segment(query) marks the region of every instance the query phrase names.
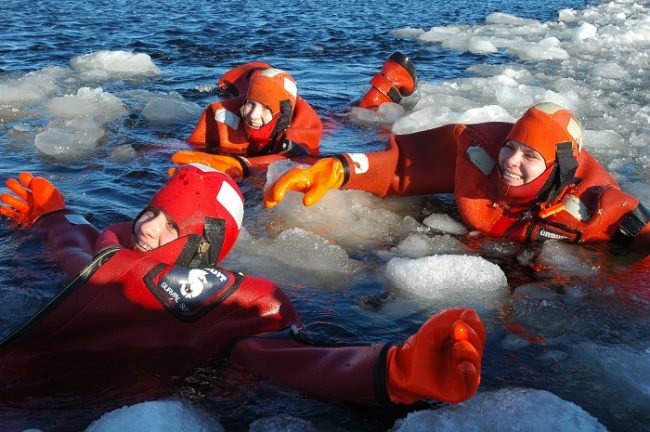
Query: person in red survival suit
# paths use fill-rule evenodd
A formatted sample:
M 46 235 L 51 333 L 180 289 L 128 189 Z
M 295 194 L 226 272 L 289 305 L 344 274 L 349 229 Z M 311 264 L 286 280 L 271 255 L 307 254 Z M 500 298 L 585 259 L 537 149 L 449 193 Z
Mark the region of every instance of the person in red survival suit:
M 38 227 L 45 233 L 52 252 L 74 279 L 64 290 L 28 323 L 0 344 L 0 382 L 14 384 L 51 371 L 50 363 L 43 371 L 42 357 L 55 363 L 57 354 L 68 351 L 97 353 L 134 348 L 150 350 L 171 348 L 184 359 L 198 358 L 205 362 L 221 351 L 231 347 L 229 358 L 232 362 L 289 385 L 309 395 L 369 402 L 389 401 L 406 405 L 425 398 L 454 403 L 472 397 L 479 384 L 485 333 L 478 315 L 471 309 L 447 309 L 429 318 L 419 331 L 400 346 L 385 344 L 339 347 L 320 347 L 308 344 L 299 334 L 300 320 L 291 302 L 277 286 L 268 280 L 232 272 L 218 266 L 236 241 L 243 216 L 243 198 L 230 176 L 197 163 L 179 168 L 134 221 L 111 226 L 101 234 L 84 219 L 67 209 L 62 194 L 45 179 L 24 172 L 6 184 L 18 197 L 5 193 L 0 198 L 7 205 L 0 207 L 0 213 L 24 226 Z
M 194 130 L 187 140 L 191 145 L 204 151 L 233 157 L 224 157 L 225 160 L 236 159 L 230 162 L 245 161 L 242 157 L 259 156 L 262 162 L 270 157 L 271 162 L 282 157 L 312 156 L 318 155 L 322 126 L 320 118 L 309 104 L 299 95 L 295 80 L 289 73 L 262 62 L 253 62 L 238 67 L 226 73 L 219 81 L 219 88 L 236 96 L 212 103 L 203 112 Z M 181 152 L 179 157 L 186 153 L 195 152 Z
M 332 158 L 325 158 L 308 168 L 293 168 L 276 181 L 266 192 L 264 202 L 267 207 L 274 207 L 290 189 L 304 192 L 303 204 L 313 205 L 330 189 L 344 188 L 365 190 L 379 196 L 429 194 L 454 192 L 460 213 L 466 223 L 489 236 L 523 241 L 557 239 L 573 242 L 615 241 L 632 244 L 644 252 L 650 249 L 650 212 L 638 199 L 622 191 L 618 184 L 582 146 L 582 129 L 574 114 L 553 103 L 543 103 L 530 107 L 516 123 L 452 124 L 412 134 L 390 137 L 386 150 L 374 153 L 342 154 Z
M 188 141 L 195 146 L 207 146 L 209 151 L 215 143 L 230 143 L 234 134 L 228 124 L 244 127 L 244 132 L 238 134 L 244 144 L 238 147 L 231 144 L 219 144 L 219 155 L 196 151 L 178 151 L 171 157 L 175 164 L 201 163 L 223 171 L 235 178 L 247 177 L 254 170 L 265 170 L 271 163 L 288 157 L 302 161 L 314 162 L 317 155 L 322 128 L 319 117 L 300 96 L 295 97 L 295 83 L 289 75 L 278 75 L 277 79 L 270 80 L 264 75 L 273 70 L 271 65 L 261 62 L 251 62 L 233 69 L 222 76 L 218 84 L 221 90 L 232 94 L 248 96 L 211 104 L 205 111 Z M 361 99 L 354 104 L 358 107 L 373 110 L 387 102 L 400 103 L 403 97 L 409 96 L 415 91 L 417 84 L 416 69 L 411 59 L 396 51 L 385 61 L 381 70 L 370 81 L 371 87 Z M 274 114 L 284 108 L 276 106 L 284 98 L 296 103 L 290 122 L 279 120 L 273 130 L 278 130 L 277 124 L 287 128 L 280 135 L 280 144 L 268 145 L 260 151 L 252 138 L 266 135 L 275 119 Z M 280 77 L 290 79 L 292 91 L 287 91 Z M 247 148 L 246 152 L 234 152 L 232 149 Z

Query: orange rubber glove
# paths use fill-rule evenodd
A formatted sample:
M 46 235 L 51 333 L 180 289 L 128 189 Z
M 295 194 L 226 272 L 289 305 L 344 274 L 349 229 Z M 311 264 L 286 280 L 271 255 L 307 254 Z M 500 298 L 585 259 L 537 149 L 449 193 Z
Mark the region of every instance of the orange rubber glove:
M 266 192 L 264 196 L 264 207 L 271 208 L 275 206 L 284 199 L 287 192 L 291 190 L 305 193 L 302 203 L 306 206 L 311 206 L 320 200 L 329 189 L 338 189 L 342 186 L 344 179 L 344 167 L 340 160 L 336 158 L 325 158 L 308 168 L 295 167 L 288 171 L 275 181 L 275 182 Z
M 466 400 L 475 394 L 480 382 L 481 361 L 485 339 L 485 330 L 476 312 L 471 309 L 446 309 L 430 318 L 415 335 L 411 336 L 403 345 L 390 348 L 387 357 L 387 389 L 391 400 L 395 403 L 411 404 L 426 399 L 430 399 L 450 403 L 458 403 Z
M 227 174 L 233 178 L 244 177 L 246 172 L 248 171 L 240 160 L 234 157 L 223 155 L 218 155 L 197 151 L 178 151 L 171 158 L 173 163 L 180 164 L 200 163 L 218 170 Z
M 34 177 L 30 172 L 23 172 L 18 176 L 18 180 L 11 178 L 7 180 L 6 186 L 19 197 L 17 198 L 7 193 L 3 193 L 0 197 L 0 200 L 8 206 L 0 206 L 0 215 L 12 219 L 22 226 L 30 226 L 41 216 L 45 214 L 66 208 L 63 196 L 54 185 L 44 178 L 40 177 Z

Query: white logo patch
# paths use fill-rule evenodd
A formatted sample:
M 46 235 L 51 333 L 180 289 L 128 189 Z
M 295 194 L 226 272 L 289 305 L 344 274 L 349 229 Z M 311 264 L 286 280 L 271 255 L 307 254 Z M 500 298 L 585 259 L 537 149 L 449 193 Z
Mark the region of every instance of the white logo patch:
M 203 292 L 204 288 L 208 283 L 206 276 L 208 274 L 206 271 L 199 269 L 191 269 L 188 274 L 188 280 L 181 283 L 180 291 L 183 296 L 187 298 L 195 298 Z
M 466 152 L 470 160 L 484 175 L 488 176 L 492 171 L 495 165 L 494 161 L 486 151 L 484 148 L 479 145 L 473 145 L 468 148 Z
M 225 108 L 221 108 L 216 111 L 214 117 L 215 121 L 225 124 L 232 129 L 237 129 L 239 125 L 240 121 L 239 116 L 230 111 L 226 110 Z
M 243 202 L 239 195 L 231 185 L 225 182 L 224 181 L 217 195 L 216 199 L 231 215 L 237 224 L 238 228 L 241 228 L 244 210 Z
M 363 153 L 347 153 L 354 165 L 354 174 L 362 174 L 367 172 L 369 168 L 369 161 L 367 155 Z

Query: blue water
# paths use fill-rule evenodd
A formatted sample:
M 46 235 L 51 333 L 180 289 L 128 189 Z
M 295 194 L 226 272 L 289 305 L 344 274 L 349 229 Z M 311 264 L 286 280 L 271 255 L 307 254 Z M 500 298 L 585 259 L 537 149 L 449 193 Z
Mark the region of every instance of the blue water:
M 134 216 L 163 181 L 170 156 L 194 127 L 193 122 L 159 126 L 148 124 L 140 115 L 142 107 L 132 92 L 145 91 L 179 95 L 202 106 L 216 99 L 215 93 L 198 91 L 199 87 L 212 86 L 221 73 L 244 62 L 260 59 L 291 71 L 298 82 L 301 93 L 332 128 L 321 143 L 324 152 L 375 149 L 383 140 L 377 130 L 357 127 L 346 122 L 346 109 L 366 89 L 367 81 L 392 51 L 408 53 L 417 65 L 420 78 L 431 82 L 468 76 L 467 67 L 481 63 L 501 64 L 511 61 L 502 54 L 480 57 L 396 38 L 389 31 L 407 27 L 427 29 L 439 25 L 481 22 L 489 13 L 502 12 L 543 21 L 555 19 L 560 8 L 584 8 L 588 3 L 582 0 L 534 1 L 499 1 L 457 0 L 438 2 L 407 0 L 375 2 L 321 1 L 282 2 L 265 0 L 245 3 L 234 1 L 24 1 L 4 0 L 0 13 L 0 78 L 17 78 L 49 66 L 67 67 L 71 58 L 101 50 L 123 50 L 148 54 L 163 73 L 151 79 L 104 80 L 97 85 L 121 98 L 130 112 L 110 126 L 102 143 L 93 153 L 69 159 L 54 159 L 41 155 L 33 145 L 33 137 L 14 133 L 14 119 L 0 118 L 0 177 L 4 179 L 24 169 L 47 174 L 66 192 L 67 203 L 100 227 Z M 229 387 L 231 377 L 216 367 L 197 372 L 196 379 L 180 383 L 175 393 L 216 413 L 228 430 L 245 430 L 254 419 L 284 413 L 309 420 L 326 430 L 339 427 L 343 430 L 385 430 L 406 413 L 401 409 L 378 409 L 312 400 L 266 383 L 248 393 Z M 331 291 L 298 286 L 290 279 L 277 281 L 286 289 L 315 333 L 334 341 L 367 342 L 404 339 L 426 318 L 422 311 L 393 322 L 380 314 L 368 323 L 358 309 L 370 310 L 382 300 L 379 277 L 366 274 Z M 499 348 L 511 310 L 497 310 L 489 318 L 496 334 L 490 335 L 485 360 L 484 389 L 516 385 L 550 390 L 567 400 L 574 401 L 612 430 L 625 430 L 630 421 L 636 430 L 644 428 L 643 419 L 637 421 L 592 400 L 566 381 L 589 379 L 572 374 L 571 368 L 550 369 L 538 362 L 544 348 L 534 346 L 517 355 Z M 27 232 L 13 230 L 3 223 L 0 227 L 0 284 L 33 293 L 28 302 L 37 303 L 57 293 L 59 273 L 45 260 L 37 240 Z M 17 422 L 21 427 L 36 426 L 48 430 L 78 429 L 103 413 L 101 408 L 87 409 L 72 397 L 51 400 L 47 409 L 2 407 L 0 421 Z M 616 308 L 596 301 L 588 306 L 609 314 L 603 327 L 594 324 L 593 335 L 609 341 L 621 335 L 606 326 L 626 327 Z M 490 256 L 504 267 L 513 288 L 537 276 L 517 264 L 516 256 Z M 259 185 L 242 184 L 248 203 L 247 223 L 253 231 L 265 229 L 255 221 L 264 216 L 259 203 Z M 112 148 L 129 143 L 137 150 L 137 157 L 120 163 L 109 158 Z M 560 316 L 581 315 L 583 304 L 560 303 Z M 0 318 L 4 328 L 18 321 L 29 305 Z M 647 339 L 648 329 L 640 328 L 625 339 Z M 20 118 L 34 128 L 43 126 L 44 119 Z M 431 205 L 454 213 L 447 201 Z M 646 312 L 632 308 L 632 321 Z M 374 255 L 360 256 L 372 268 Z M 551 329 L 546 336 L 558 336 L 562 329 Z M 609 254 L 614 269 L 621 259 Z M 119 395 L 109 405 L 120 404 Z M 562 285 L 563 275 L 558 275 L 558 287 Z M 612 253 L 594 248 L 595 253 Z

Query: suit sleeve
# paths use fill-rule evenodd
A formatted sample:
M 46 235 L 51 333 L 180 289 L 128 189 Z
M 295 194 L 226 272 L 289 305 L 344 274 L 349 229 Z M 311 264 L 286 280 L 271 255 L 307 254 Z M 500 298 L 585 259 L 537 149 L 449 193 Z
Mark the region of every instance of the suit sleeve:
M 457 150 L 456 133 L 456 125 L 447 125 L 438 128 L 405 135 L 391 135 L 385 151 L 369 153 L 347 153 L 339 156 L 346 170 L 346 178 L 343 188 L 362 190 L 381 196 L 404 196 L 453 192 Z
M 49 256 L 57 262 L 70 278 L 74 277 L 92 260 L 94 253 L 94 246 L 99 236 L 99 230 L 82 217 L 67 210 L 51 213 L 39 219 L 37 227 L 45 234 Z

